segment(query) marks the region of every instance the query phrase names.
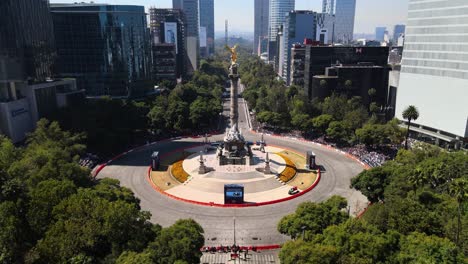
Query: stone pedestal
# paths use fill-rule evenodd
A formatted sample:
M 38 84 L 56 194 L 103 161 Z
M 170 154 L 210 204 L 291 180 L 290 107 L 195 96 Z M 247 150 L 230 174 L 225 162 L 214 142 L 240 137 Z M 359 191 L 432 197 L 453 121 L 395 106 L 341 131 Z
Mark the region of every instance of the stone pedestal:
M 203 154 L 200 150 L 200 157 L 199 162 L 200 164 L 198 172 L 200 174 L 204 174 L 208 172 L 206 166 L 204 164 Z
M 270 166 L 269 162 L 270 163 L 269 155 L 267 152 L 266 157 L 265 164 L 264 173 L 265 174 L 271 174 L 271 170 Z

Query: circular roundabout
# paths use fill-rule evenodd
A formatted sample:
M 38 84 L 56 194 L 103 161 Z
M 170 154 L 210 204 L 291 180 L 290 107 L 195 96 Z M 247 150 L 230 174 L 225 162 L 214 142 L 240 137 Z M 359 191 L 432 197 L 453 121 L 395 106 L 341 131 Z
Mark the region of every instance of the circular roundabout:
M 261 206 L 223 208 L 216 206 L 206 206 L 206 202 L 213 202 L 223 196 L 223 189 L 214 191 L 213 187 L 205 186 L 203 181 L 197 181 L 193 179 L 184 185 L 171 176 L 170 181 L 157 179 L 158 175 L 149 175 L 149 166 L 151 162 L 151 154 L 156 151 L 160 153 L 162 161 L 166 160 L 169 164 L 161 163 L 161 167 L 167 166 L 165 172 L 173 164 L 182 160 L 182 169 L 185 165 L 187 174 L 191 173 L 190 159 L 193 167 L 199 156 L 199 150 L 204 138 L 179 138 L 150 144 L 125 153 L 112 160 L 104 167 L 100 171 L 96 178 L 111 178 L 118 179 L 122 185 L 131 189 L 140 200 L 141 207 L 152 214 L 151 221 L 166 226 L 173 224 L 177 219 L 192 218 L 202 225 L 205 231 L 205 245 L 210 246 L 215 246 L 232 244 L 233 237 L 235 232 L 239 245 L 263 245 L 280 244 L 290 239 L 277 231 L 277 224 L 282 217 L 293 212 L 300 203 L 308 201 L 317 202 L 323 201 L 334 195 L 339 195 L 347 199 L 351 214 L 355 215 L 362 211 L 367 205 L 367 199 L 359 192 L 349 187 L 351 179 L 365 168 L 361 164 L 338 151 L 304 141 L 283 137 L 275 137 L 266 135 L 265 140 L 268 144 L 266 152 L 277 153 L 281 150 L 304 157 L 305 153 L 312 150 L 317 156 L 316 160 L 321 170 L 320 182 L 311 190 L 293 199 L 277 203 Z M 285 196 L 289 196 L 288 191 L 293 184 L 301 190 L 305 189 L 298 184 L 289 182 L 285 185 L 277 181 L 276 176 L 257 174 L 256 176 L 243 181 L 256 181 L 262 186 L 266 181 L 274 185 L 270 188 L 271 194 L 277 192 Z M 200 200 L 204 203 L 189 203 L 167 193 L 176 192 L 181 185 L 192 189 L 196 186 L 207 189 L 203 197 L 190 192 L 183 194 L 182 198 L 193 201 Z M 225 181 L 231 183 L 236 179 L 228 179 L 218 176 L 211 178 L 206 175 L 197 180 L 210 181 L 224 185 Z M 287 160 L 276 159 L 273 154 L 271 160 L 276 160 L 277 164 L 272 161 L 272 170 L 280 170 Z M 259 135 L 249 132 L 244 134 L 246 140 L 254 141 L 259 139 Z M 215 135 L 210 138 L 211 142 L 223 140 L 223 135 Z M 243 172 L 237 172 L 228 177 L 234 177 Z M 264 200 L 259 194 L 257 202 Z M 250 199 L 246 190 L 246 202 Z M 275 201 L 279 197 L 267 198 Z M 210 155 L 204 155 L 204 159 L 208 159 Z M 211 197 L 205 196 L 208 192 Z M 298 165 L 298 170 L 303 169 Z M 291 180 L 296 181 L 297 177 Z M 261 186 L 258 190 L 265 187 Z
M 250 164 L 221 165 L 215 149 L 212 145 L 203 145 L 184 149 L 162 156 L 160 170 L 149 170 L 149 179 L 156 190 L 178 200 L 207 206 L 230 207 L 242 207 L 266 205 L 289 200 L 299 196 L 312 189 L 319 181 L 318 170 L 307 170 L 305 157 L 295 152 L 280 147 L 266 146 L 263 150 L 258 146 L 252 148 L 252 159 Z M 229 194 L 243 199 L 238 203 L 227 202 L 226 198 Z M 241 190 L 237 192 L 230 192 L 225 187 L 231 185 L 241 186 Z M 200 160 L 205 169 L 200 173 Z

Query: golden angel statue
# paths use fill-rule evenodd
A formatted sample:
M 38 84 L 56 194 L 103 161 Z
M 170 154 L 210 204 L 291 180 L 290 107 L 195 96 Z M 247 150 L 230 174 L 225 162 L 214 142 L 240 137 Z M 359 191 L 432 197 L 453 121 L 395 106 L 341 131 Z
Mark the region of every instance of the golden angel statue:
M 225 45 L 225 49 L 229 52 L 231 53 L 231 64 L 235 64 L 237 60 L 237 52 L 236 50 L 238 46 L 237 44 L 233 47 L 232 48 L 227 45 Z

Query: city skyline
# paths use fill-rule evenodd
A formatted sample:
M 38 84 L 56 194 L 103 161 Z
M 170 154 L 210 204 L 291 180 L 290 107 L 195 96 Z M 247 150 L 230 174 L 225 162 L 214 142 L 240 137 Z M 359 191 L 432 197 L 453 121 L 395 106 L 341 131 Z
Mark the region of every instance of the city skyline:
M 406 24 L 408 0 L 396 0 L 392 1 L 376 0 L 358 0 L 356 6 L 356 17 L 354 33 L 363 33 L 374 34 L 375 27 L 382 26 L 392 29 L 395 24 Z M 215 29 L 217 37 L 221 37 L 221 31 L 224 36 L 224 21 L 229 19 L 230 32 L 254 32 L 254 0 L 239 0 L 232 4 L 225 1 L 215 0 Z M 153 6 L 159 8 L 172 8 L 172 0 L 138 0 L 134 1 L 122 0 L 94 0 L 95 3 L 144 5 L 146 9 Z M 312 10 L 318 12 L 322 11 L 322 0 L 296 0 L 296 10 Z M 73 3 L 77 0 L 50 0 L 51 3 Z

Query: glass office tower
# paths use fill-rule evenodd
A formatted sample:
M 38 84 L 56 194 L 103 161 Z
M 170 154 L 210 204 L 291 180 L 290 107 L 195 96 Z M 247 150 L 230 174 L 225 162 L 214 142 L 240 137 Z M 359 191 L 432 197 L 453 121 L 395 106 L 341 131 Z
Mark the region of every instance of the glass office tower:
M 207 51 L 205 55 L 209 56 L 214 54 L 214 0 L 199 0 L 200 18 L 200 27 L 202 27 L 206 28 L 206 51 Z
M 283 24 L 285 22 L 287 13 L 295 9 L 295 0 L 270 0 L 269 15 L 269 32 L 268 36 L 269 40 L 269 45 L 268 49 L 269 57 L 269 61 L 273 61 L 276 54 L 278 53 L 276 40 L 277 38 L 278 30 Z
M 7 63 L 10 67 L 6 67 L 7 73 L 1 75 L 10 75 L 2 77 L 6 79 L 14 76 L 14 79 L 28 79 L 37 82 L 43 81 L 48 77 L 52 77 L 52 68 L 55 57 L 54 37 L 52 19 L 50 13 L 48 0 L 0 0 L 0 60 Z
M 405 34 L 405 30 L 406 26 L 404 25 L 396 25 L 394 26 L 393 35 L 393 42 L 394 44 L 397 43 L 398 39 L 400 36 Z
M 262 49 L 261 44 L 260 45 L 261 40 L 268 36 L 269 13 L 269 0 L 255 0 L 254 7 L 255 16 L 254 25 L 254 45 L 253 49 L 254 53 L 260 56 L 262 52 L 266 52 L 266 50 Z
M 335 17 L 336 21 L 335 26 L 335 36 L 334 38 L 336 42 L 342 43 L 346 44 L 351 42 L 353 40 L 354 28 L 355 16 L 356 4 L 356 0 L 336 0 L 336 6 Z
M 467 34 L 468 8 L 466 0 L 452 0 L 424 1 L 410 0 L 408 18 L 399 87 L 398 86 L 396 112 L 397 118 L 402 119 L 402 113 L 410 104 L 415 106 L 419 109 L 420 117 L 415 121 L 411 131 L 435 137 L 436 143 L 441 141 L 450 142 L 460 142 L 468 136 L 468 38 Z
M 199 61 L 199 50 L 200 46 L 199 33 L 199 0 L 173 0 L 173 8 L 182 10 L 185 16 L 186 26 L 186 48 L 189 60 L 187 67 L 189 74 L 194 71 L 198 69 Z
M 144 6 L 93 4 L 77 3 L 79 4 L 55 4 L 51 6 L 53 20 L 55 32 L 58 57 L 58 69 L 61 76 L 66 77 L 76 77 L 80 88 L 86 89 L 87 94 L 91 96 L 133 97 L 142 96 L 151 90 L 151 85 L 147 82 L 150 75 L 150 67 L 149 32 L 147 28 L 146 16 Z
M 279 59 L 283 61 L 278 64 L 282 65 L 282 69 L 280 70 L 281 76 L 288 86 L 290 83 L 291 55 L 291 49 L 293 48 L 293 44 L 299 44 L 303 43 L 305 39 L 314 39 L 316 35 L 316 13 L 312 11 L 304 11 L 292 11 L 287 14 L 285 23 L 284 24 L 284 35 L 283 42 L 284 40 L 283 50 L 284 48 L 283 57 Z

